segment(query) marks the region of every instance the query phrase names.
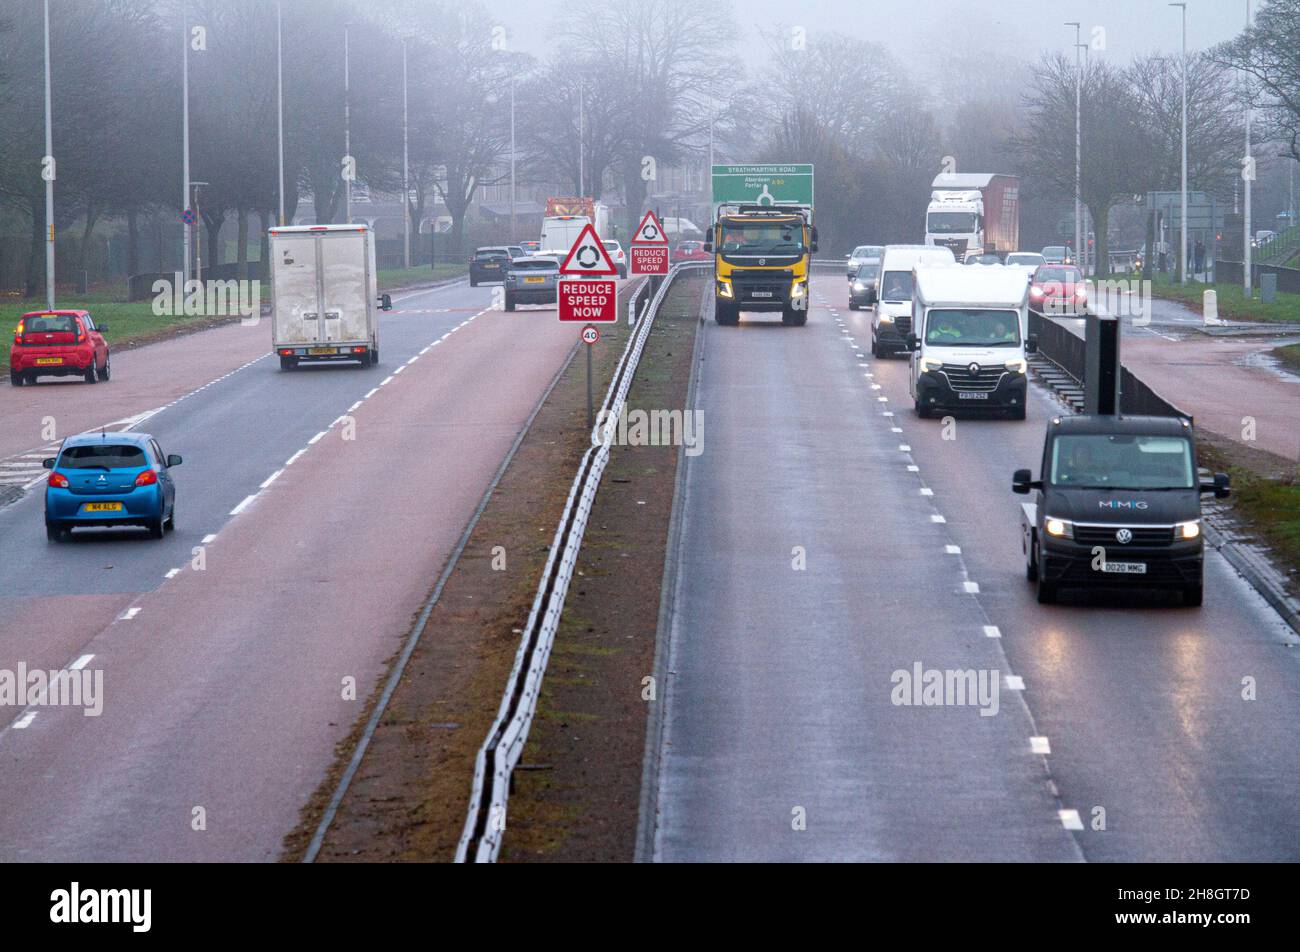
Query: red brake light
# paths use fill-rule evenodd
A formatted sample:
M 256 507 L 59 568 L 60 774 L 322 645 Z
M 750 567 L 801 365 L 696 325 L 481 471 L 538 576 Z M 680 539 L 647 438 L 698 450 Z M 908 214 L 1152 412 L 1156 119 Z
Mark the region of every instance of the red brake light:
M 134 485 L 138 487 L 142 486 L 153 485 L 157 483 L 157 475 L 155 471 L 151 469 L 146 469 L 139 474 L 134 481 Z
M 48 478 L 48 485 L 55 488 L 69 488 L 69 483 L 65 476 L 54 470 Z

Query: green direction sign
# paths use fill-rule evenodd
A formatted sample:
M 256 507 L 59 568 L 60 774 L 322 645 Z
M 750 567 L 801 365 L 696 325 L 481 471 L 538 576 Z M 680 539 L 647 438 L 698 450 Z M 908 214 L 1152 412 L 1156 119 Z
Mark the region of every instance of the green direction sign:
M 712 165 L 712 196 L 714 204 L 739 202 L 765 204 L 788 203 L 812 205 L 814 196 L 814 167 L 810 164 L 790 165 Z

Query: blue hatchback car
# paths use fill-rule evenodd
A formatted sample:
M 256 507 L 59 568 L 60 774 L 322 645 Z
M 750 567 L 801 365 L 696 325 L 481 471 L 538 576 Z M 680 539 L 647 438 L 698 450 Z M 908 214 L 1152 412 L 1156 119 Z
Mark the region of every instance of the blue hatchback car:
M 181 456 L 164 454 L 156 439 L 148 434 L 127 432 L 105 432 L 80 434 L 65 440 L 57 457 L 42 461 L 50 471 L 45 496 L 45 522 L 49 541 L 60 542 L 72 528 L 87 526 L 144 526 L 156 538 L 162 538 L 166 530 L 175 528 L 175 485 L 169 470 L 183 462 Z

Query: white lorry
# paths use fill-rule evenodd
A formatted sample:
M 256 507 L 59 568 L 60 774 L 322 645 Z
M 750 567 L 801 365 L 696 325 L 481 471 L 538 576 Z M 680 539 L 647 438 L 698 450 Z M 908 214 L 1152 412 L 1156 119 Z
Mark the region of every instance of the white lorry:
M 378 294 L 374 232 L 362 223 L 279 227 L 269 229 L 273 348 L 284 370 L 294 369 L 301 361 L 357 361 L 367 367 L 379 362 L 378 311 L 391 309 L 390 296 Z
M 997 265 L 979 268 L 921 266 L 914 268 L 912 330 L 906 338 L 911 360 L 910 390 L 918 416 L 927 417 L 933 412 L 959 410 L 999 410 L 1014 419 L 1025 420 L 1027 391 L 1027 354 L 1037 351 L 1037 340 L 1028 334 L 1028 285 L 1020 268 Z
M 911 331 L 913 291 L 913 269 L 918 265 L 953 266 L 955 262 L 952 252 L 947 248 L 922 245 L 888 245 L 881 256 L 880 275 L 875 289 L 867 289 L 864 302 L 873 308 L 871 334 L 871 352 L 876 358 L 907 350 L 906 337 Z
M 949 247 L 958 261 L 964 261 L 968 254 L 997 254 L 1000 258 L 1019 249 L 1019 180 L 1016 176 L 980 173 L 941 173 L 933 180 L 931 199 L 927 209 L 925 244 Z
M 567 255 L 587 224 L 593 224 L 600 239 L 613 239 L 612 216 L 609 206 L 589 198 L 548 198 L 542 224 L 539 254 L 556 254 Z

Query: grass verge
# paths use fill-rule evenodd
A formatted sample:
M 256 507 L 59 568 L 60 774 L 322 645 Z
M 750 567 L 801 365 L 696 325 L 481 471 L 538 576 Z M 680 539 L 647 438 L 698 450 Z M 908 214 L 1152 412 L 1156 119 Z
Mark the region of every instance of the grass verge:
M 1267 305 L 1257 298 L 1246 298 L 1241 285 L 1224 283 L 1210 284 L 1191 283 L 1185 286 L 1174 283 L 1169 275 L 1156 275 L 1152 283 L 1152 296 L 1161 299 L 1179 301 L 1200 311 L 1205 290 L 1213 289 L 1217 292 L 1219 318 L 1223 319 L 1279 323 L 1300 323 L 1300 294 L 1278 292 L 1276 302 Z
M 1272 354 L 1283 366 L 1292 371 L 1300 374 L 1300 344 L 1294 344 L 1275 349 Z
M 443 263 L 433 267 L 423 266 L 406 269 L 380 269 L 377 276 L 380 290 L 384 291 L 402 288 L 423 283 L 430 283 L 462 276 L 467 273 L 467 266 L 463 264 L 453 264 Z

